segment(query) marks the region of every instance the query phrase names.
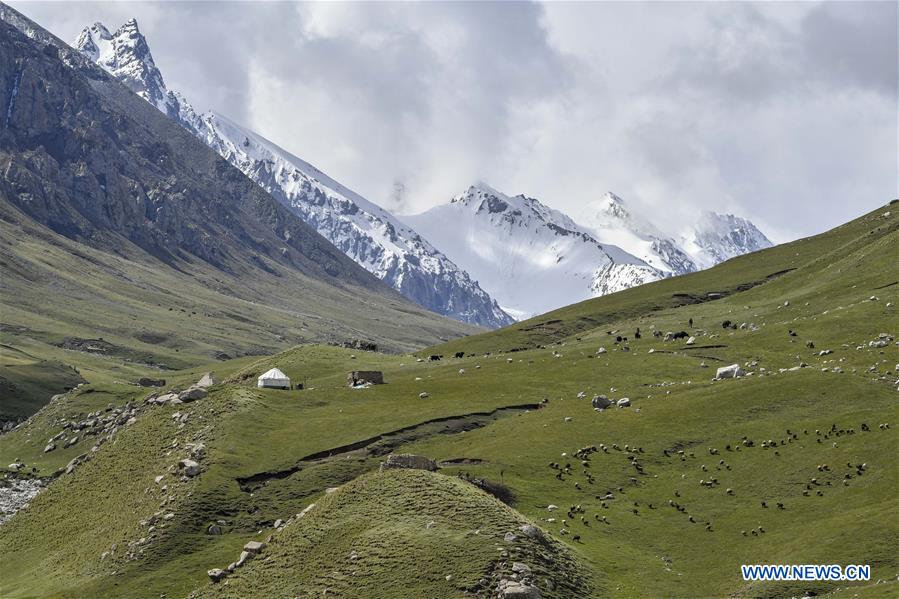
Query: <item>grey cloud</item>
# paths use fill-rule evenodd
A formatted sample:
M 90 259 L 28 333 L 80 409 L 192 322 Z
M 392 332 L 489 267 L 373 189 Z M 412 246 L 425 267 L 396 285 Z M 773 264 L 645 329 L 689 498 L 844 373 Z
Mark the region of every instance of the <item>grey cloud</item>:
M 657 81 L 659 91 L 675 88 L 685 92 L 708 93 L 707 102 L 759 102 L 771 97 L 827 92 L 831 87 L 853 87 L 895 97 L 897 92 L 897 12 L 899 4 L 888 2 L 860 2 L 852 6 L 839 2 L 817 4 L 800 19 L 795 31 L 761 11 L 760 6 L 749 3 L 727 3 L 712 11 L 708 21 L 710 28 L 702 43 L 679 45 L 677 51 L 679 58 L 678 66 L 667 76 Z
M 683 224 L 700 208 L 727 209 L 769 225 L 777 241 L 822 230 L 871 209 L 897 194 L 897 4 L 888 2 L 762 3 L 608 3 L 446 2 L 401 3 L 175 2 L 12 2 L 16 7 L 67 41 L 96 19 L 114 27 L 136 16 L 169 86 L 184 93 L 199 110 L 214 108 L 251 127 L 376 202 L 397 210 L 420 210 L 445 200 L 479 178 L 512 193 L 525 192 L 575 215 L 608 188 L 629 202 L 664 215 L 665 225 Z

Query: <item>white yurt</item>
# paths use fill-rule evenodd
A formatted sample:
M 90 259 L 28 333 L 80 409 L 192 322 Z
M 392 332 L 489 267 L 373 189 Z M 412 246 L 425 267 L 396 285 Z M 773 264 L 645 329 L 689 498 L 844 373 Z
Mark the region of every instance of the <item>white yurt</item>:
M 277 368 L 273 368 L 260 376 L 259 375 L 257 387 L 260 388 L 264 388 L 291 389 L 291 382 L 288 376 Z

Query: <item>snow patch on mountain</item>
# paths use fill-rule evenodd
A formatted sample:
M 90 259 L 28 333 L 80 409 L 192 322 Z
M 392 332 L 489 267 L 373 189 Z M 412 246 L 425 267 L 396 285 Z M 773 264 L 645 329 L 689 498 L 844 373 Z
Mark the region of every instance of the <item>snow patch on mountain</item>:
M 648 221 L 632 213 L 621 198 L 609 191 L 599 200 L 590 205 L 584 223 L 600 241 L 617 245 L 667 275 L 677 275 L 695 271 L 696 265 L 690 256 L 672 239 L 663 234 L 658 228 Z
M 492 328 L 509 324 L 514 321 L 471 277 L 421 236 L 388 212 L 343 186 L 310 164 L 294 156 L 263 137 L 215 112 L 199 115 L 183 96 L 167 88 L 135 20 L 131 19 L 112 34 L 101 22 L 85 28 L 74 43 L 76 48 L 161 111 L 179 122 L 355 261 L 407 297 L 430 310 L 466 322 Z
M 772 247 L 772 242 L 751 222 L 747 219 L 729 214 L 720 214 L 713 212 L 703 212 L 695 227 L 684 237 L 684 245 L 702 269 L 740 255 Z
M 437 243 L 449 257 L 472 275 L 498 301 L 505 311 L 522 318 L 545 312 L 561 306 L 624 289 L 661 278 L 665 274 L 615 245 L 601 243 L 589 232 L 566 215 L 524 195 L 510 197 L 480 182 L 445 204 L 417 215 L 403 216 L 403 220 Z

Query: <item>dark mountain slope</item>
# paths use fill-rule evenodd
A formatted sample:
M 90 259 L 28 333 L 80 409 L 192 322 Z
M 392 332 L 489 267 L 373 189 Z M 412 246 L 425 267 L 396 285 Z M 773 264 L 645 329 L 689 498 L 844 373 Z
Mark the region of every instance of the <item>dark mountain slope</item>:
M 333 284 L 353 284 L 385 294 L 385 288 L 223 160 L 110 77 L 94 69 L 77 72 L 58 59 L 58 49 L 47 45 L 43 49 L 4 23 L 0 61 L 0 113 L 5 117 L 2 131 L 3 169 L 2 188 L 4 199 L 59 234 L 107 250 L 121 246 L 120 235 L 141 248 L 168 261 L 198 258 L 226 271 L 236 268 L 236 263 L 255 259 L 251 251 L 309 275 L 329 278 Z

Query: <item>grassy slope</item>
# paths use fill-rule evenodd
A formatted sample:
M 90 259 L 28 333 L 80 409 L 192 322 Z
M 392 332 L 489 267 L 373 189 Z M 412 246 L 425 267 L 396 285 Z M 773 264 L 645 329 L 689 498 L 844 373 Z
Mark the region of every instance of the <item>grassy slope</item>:
M 896 389 L 897 347 L 869 348 L 866 343 L 882 332 L 896 334 L 899 273 L 892 259 L 899 248 L 898 217 L 883 218 L 878 211 L 824 236 L 800 242 L 805 261 L 795 271 L 726 299 L 678 308 L 666 306 L 672 289 L 662 286 L 651 311 L 616 310 L 622 294 L 570 308 L 572 315 L 609 313 L 593 330 L 581 330 L 553 348 L 428 363 L 405 357 L 306 346 L 278 356 L 222 364 L 220 376 L 233 378 L 207 398 L 187 406 L 150 408 L 71 476 L 62 478 L 0 530 L 0 549 L 5 557 L 2 596 L 150 597 L 213 593 L 204 571 L 233 562 L 245 540 L 266 537 L 275 518 L 286 518 L 322 497 L 325 488 L 346 483 L 377 466 L 378 458 L 357 453 L 317 462 L 245 492 L 235 479 L 294 467 L 304 456 L 426 420 L 549 399 L 545 409 L 504 417 L 482 428 L 399 440 L 398 450 L 424 453 L 437 459 L 472 458 L 482 462 L 446 468 L 504 482 L 517 493 L 516 510 L 545 527 L 592 568 L 596 596 L 787 596 L 848 586 L 840 583 L 768 584 L 742 582 L 739 563 L 871 563 L 875 579 L 895 580 L 899 567 L 893 543 L 899 531 L 894 498 L 899 488 Z M 475 560 L 447 558 L 440 546 L 397 525 L 392 511 L 350 484 L 346 495 L 354 509 L 323 510 L 317 519 L 295 522 L 277 536 L 269 561 L 250 566 L 232 584 L 264 585 L 274 595 L 327 585 L 350 590 L 356 584 L 330 576 L 346 569 L 344 549 L 371 556 L 372 587 L 398 580 L 371 530 L 406 539 L 435 583 L 422 594 L 450 593 L 440 573 L 468 581 Z M 54 428 L 55 411 L 83 411 L 126 398 L 111 382 L 98 393 L 80 393 L 47 408 L 22 429 L 0 439 L 0 465 L 18 456 L 47 474 L 71 456 L 39 453 Z M 159 509 L 164 496 L 151 479 L 182 456 L 184 443 L 202 437 L 210 449 L 201 477 L 172 485 L 166 505 L 177 517 L 152 535 L 139 560 L 98 559 L 117 539 L 121 545 L 147 535 L 140 521 Z M 630 342 L 631 352 L 619 352 L 606 330 L 680 330 L 694 318 L 695 347 L 645 336 Z M 259 392 L 240 379 L 276 364 L 315 390 Z M 777 270 L 795 249 L 756 253 L 733 274 L 735 260 L 717 268 L 737 286 L 740 274 Z M 572 453 L 583 445 L 638 445 L 645 475 L 638 475 L 622 450 L 594 453 L 587 468 L 596 480 L 590 485 Z M 358 391 L 342 387 L 348 369 L 383 369 L 388 384 Z M 631 397 L 633 408 L 595 413 L 577 393 Z M 514 346 L 521 332 L 508 328 L 504 334 L 487 334 L 454 346 L 463 349 Z M 329 529 L 340 551 L 319 553 L 298 571 L 289 565 Z M 752 377 L 711 383 L 716 365 L 757 361 Z M 888 596 L 898 589 L 895 582 L 860 587 L 860 596 Z M 573 474 L 559 482 L 547 463 L 572 461 Z M 776 449 L 761 449 L 761 440 L 786 441 L 788 427 L 799 438 Z M 217 518 L 228 522 L 221 538 L 201 534 Z M 563 513 L 572 504 L 582 504 L 589 526 Z M 755 323 L 757 330 L 721 329 L 724 320 Z M 684 276 L 679 288 L 712 291 L 690 280 L 703 274 Z M 180 431 L 170 417 L 175 410 L 192 414 Z M 408 518 L 428 507 L 428 501 L 410 500 Z M 684 461 L 661 452 L 681 447 L 688 451 Z M 757 446 L 729 452 L 745 435 Z M 823 438 L 833 425 L 856 433 Z M 603 507 L 596 495 L 609 490 L 617 496 Z M 580 539 L 560 534 L 562 518 Z M 698 480 L 718 477 L 720 485 L 707 489 Z M 846 462 L 869 464 L 862 477 Z M 808 498 L 801 493 L 813 477 L 819 480 Z M 668 507 L 668 499 L 686 506 L 687 514 Z M 740 534 L 760 526 L 766 531 L 756 536 Z M 810 368 L 779 373 L 804 361 Z M 196 371 L 181 375 L 184 382 L 197 378 Z M 593 356 L 601 344 L 611 351 Z M 550 502 L 563 508 L 548 514 Z M 449 529 L 468 530 L 455 521 Z M 861 433 L 862 421 L 874 430 Z
M 43 359 L 8 346 L 0 346 L 0 390 L 3 400 L 0 410 L 0 421 L 11 420 L 34 413 L 33 399 L 39 397 L 48 398 L 57 393 L 73 388 L 84 380 L 74 368 L 59 361 Z
M 396 297 L 331 286 L 271 264 L 280 276 L 248 282 L 199 263 L 170 268 L 137 251 L 124 257 L 78 244 L 33 225 L 24 230 L 0 218 L 0 263 L 5 271 L 1 292 L 0 364 L 9 364 L 18 352 L 28 352 L 35 361 L 48 360 L 61 363 L 63 370 L 78 367 L 91 383 L 124 371 L 132 380 L 141 376 L 166 377 L 158 368 L 180 369 L 214 360 L 219 351 L 234 356 L 269 353 L 300 343 L 338 341 L 360 338 L 378 343 L 386 350 L 403 351 L 477 330 L 473 327 L 431 314 Z M 1 370 L 0 374 L 22 390 L 13 402 L 4 402 L 3 416 L 29 415 L 68 385 L 66 376 L 54 383 L 48 378 L 38 387 L 21 367 Z M 58 348 L 65 338 L 102 339 L 114 347 L 101 356 Z
M 385 597 L 466 596 L 464 590 L 478 586 L 480 579 L 488 578 L 499 549 L 509 551 L 511 559 L 529 564 L 538 580 L 555 579 L 559 586 L 545 597 L 584 597 L 589 586 L 577 563 L 559 543 L 534 541 L 518 532 L 525 519 L 499 501 L 457 478 L 424 472 L 390 470 L 361 477 L 322 499 L 305 517 L 289 524 L 283 532 L 275 536 L 266 560 L 258 559 L 219 586 L 199 594 L 222 597 L 275 596 L 319 596 L 323 594 L 348 597 Z M 515 532 L 519 538 L 513 544 L 503 541 L 506 532 Z M 511 574 L 510 563 L 505 574 Z

